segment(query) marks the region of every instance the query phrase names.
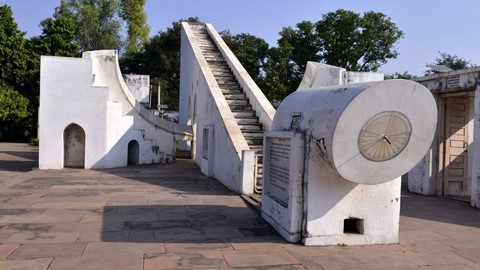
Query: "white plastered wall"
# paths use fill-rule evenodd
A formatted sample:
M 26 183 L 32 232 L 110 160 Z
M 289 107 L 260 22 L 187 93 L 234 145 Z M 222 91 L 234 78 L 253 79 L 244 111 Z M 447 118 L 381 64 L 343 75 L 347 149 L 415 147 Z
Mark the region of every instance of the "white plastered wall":
M 41 56 L 41 79 L 39 121 L 40 156 L 39 165 L 40 169 L 59 169 L 64 167 L 63 146 L 63 134 L 65 127 L 72 123 L 79 125 L 85 132 L 85 168 L 106 168 L 123 166 L 127 165 L 128 143 L 132 140 L 137 140 L 140 146 L 139 163 L 146 164 L 173 161 L 175 154 L 175 137 L 183 135 L 188 136 L 189 128 L 157 119 L 140 105 L 133 97 L 124 83 L 120 73 L 116 51 L 107 50 L 84 53 L 82 58 L 74 58 Z
M 429 89 L 434 95 L 436 99 L 438 111 L 443 113 L 439 115 L 437 133 L 433 142 L 431 150 L 426 155 L 408 174 L 408 185 L 409 191 L 425 195 L 443 195 L 443 162 L 443 144 L 445 139 L 442 133 L 444 128 L 441 124 L 445 122 L 443 118 L 445 105 L 445 97 L 464 96 L 471 96 L 474 91 L 474 97 L 470 98 L 469 107 L 469 118 L 472 119 L 469 124 L 468 159 L 467 184 L 470 188 L 470 195 L 471 205 L 480 209 L 480 144 L 476 138 L 480 133 L 480 89 L 479 85 L 480 75 L 480 67 L 468 69 L 455 71 L 449 73 L 435 74 L 423 77 L 417 79 L 417 81 Z
M 179 121 L 183 124 L 190 123 L 194 128 L 194 139 L 193 148 L 195 162 L 207 176 L 215 178 L 231 190 L 238 193 L 253 193 L 253 166 L 250 170 L 252 177 L 243 177 L 243 153 L 249 149 L 224 97 L 207 63 L 198 47 L 191 39 L 193 35 L 188 26 L 185 22 L 182 28 L 181 57 L 180 104 Z M 214 130 L 210 138 L 215 138 L 209 142 L 209 151 L 208 160 L 204 159 L 203 144 L 204 129 Z

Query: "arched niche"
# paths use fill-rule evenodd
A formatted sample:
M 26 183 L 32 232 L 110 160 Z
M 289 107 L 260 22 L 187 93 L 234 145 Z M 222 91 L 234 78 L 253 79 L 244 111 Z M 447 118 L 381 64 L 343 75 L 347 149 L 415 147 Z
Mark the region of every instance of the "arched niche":
M 65 128 L 64 133 L 64 167 L 80 168 L 84 168 L 85 164 L 85 144 L 86 138 L 84 129 L 78 125 L 72 123 Z

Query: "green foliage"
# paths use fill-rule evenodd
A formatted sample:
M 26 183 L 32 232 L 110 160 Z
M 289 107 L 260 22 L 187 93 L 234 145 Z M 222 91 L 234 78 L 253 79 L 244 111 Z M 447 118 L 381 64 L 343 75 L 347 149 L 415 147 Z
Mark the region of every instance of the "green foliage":
M 127 24 L 127 30 L 128 36 L 125 43 L 125 48 L 127 53 L 135 53 L 141 51 L 145 43 L 149 42 L 149 27 L 147 24 L 147 17 L 145 12 L 144 7 L 146 0 L 121 0 L 121 18 L 125 20 Z
M 0 7 L 0 83 L 2 82 L 9 85 L 18 86 L 22 84 L 22 80 L 27 72 L 29 57 L 26 47 L 26 41 L 24 38 L 25 33 L 20 31 L 13 17 L 13 13 L 10 7 L 6 5 Z
M 156 89 L 159 83 L 161 86 L 161 99 L 162 104 L 166 104 L 172 110 L 178 110 L 180 71 L 180 33 L 182 21 L 195 22 L 199 22 L 198 18 L 191 18 L 172 23 L 172 27 L 168 27 L 165 31 L 160 31 L 151 39 L 149 43 L 145 45 L 144 49 L 142 52 L 126 54 L 121 60 L 122 73 L 133 73 L 150 75 L 153 86 L 152 89 Z
M 387 80 L 392 79 L 401 79 L 410 80 L 414 80 L 418 77 L 416 76 L 411 74 L 406 71 L 404 73 L 400 73 L 396 72 L 393 74 L 389 75 L 385 75 L 385 79 Z
M 30 142 L 31 145 L 35 146 L 39 146 L 39 138 L 30 138 L 29 142 Z
M 253 79 L 258 83 L 262 76 L 262 70 L 268 55 L 269 46 L 267 42 L 262 39 L 249 34 L 244 33 L 235 35 L 231 35 L 230 31 L 225 31 L 220 33 L 222 37 L 225 42 L 245 68 Z
M 437 60 L 432 64 L 426 64 L 429 65 L 443 65 L 448 67 L 454 70 L 458 70 L 472 68 L 476 66 L 477 65 L 472 64 L 471 61 L 456 55 L 449 54 L 445 52 L 439 52 L 440 56 L 440 57 L 435 59 Z M 430 74 L 435 72 L 432 70 L 428 70 L 426 71 L 425 72 L 425 76 L 426 75 Z
M 264 68 L 264 81 L 258 84 L 259 86 L 270 101 L 274 104 L 278 104 L 289 94 L 294 91 L 298 85 L 296 85 L 298 78 L 291 73 L 295 69 L 291 67 L 294 65 L 285 55 L 290 55 L 293 48 L 289 46 L 277 48 L 275 47 L 270 49 L 268 56 L 269 56 Z
M 396 58 L 398 54 L 394 47 L 398 40 L 403 36 L 403 32 L 384 14 L 371 11 L 361 14 L 341 9 L 334 12 L 330 12 L 322 16 L 322 19 L 315 23 L 308 21 L 303 21 L 297 24 L 295 28 L 287 27 L 282 29 L 278 43 L 278 48 L 272 48 L 269 53 L 269 58 L 266 62 L 264 70 L 265 78 L 262 88 L 269 99 L 280 100 L 295 90 L 300 83 L 308 61 L 316 61 L 345 68 L 351 71 L 375 71 L 389 59 Z
M 119 0 L 61 0 L 60 6 L 56 10 L 54 18 L 66 18 L 71 20 L 76 24 L 75 36 L 75 40 L 79 45 L 81 51 L 108 49 L 115 49 L 120 50 L 122 42 L 120 33 L 122 26 L 121 19 L 119 18 L 120 6 Z
M 291 78 L 293 82 L 299 82 L 295 85 L 295 89 L 300 82 L 308 61 L 320 61 L 319 51 L 318 36 L 315 31 L 315 25 L 308 21 L 302 21 L 296 25 L 296 29 L 289 27 L 283 28 L 280 34 L 280 38 L 278 41 L 278 47 L 284 49 L 282 50 L 289 53 L 283 56 L 290 60 L 290 72 L 293 77 Z
M 10 121 L 17 122 L 29 116 L 28 106 L 29 100 L 20 94 L 12 88 L 4 85 L 0 85 L 0 121 Z
M 364 13 L 362 18 L 360 14 L 340 9 L 335 12 L 331 12 L 323 15 L 322 19 L 316 23 L 316 32 L 318 37 L 319 49 L 319 53 L 323 62 L 333 65 L 346 68 L 351 71 L 376 71 L 378 67 L 386 63 L 388 59 L 396 58 L 398 53 L 393 47 L 399 39 L 403 37 L 403 32 L 384 14 L 372 11 Z
M 73 57 L 78 55 L 79 44 L 75 42 L 75 31 L 76 27 L 74 22 L 70 18 L 60 17 L 56 19 L 50 18 L 46 19 L 41 22 L 42 34 L 38 39 L 33 41 L 36 43 L 39 54 L 43 55 L 60 56 Z

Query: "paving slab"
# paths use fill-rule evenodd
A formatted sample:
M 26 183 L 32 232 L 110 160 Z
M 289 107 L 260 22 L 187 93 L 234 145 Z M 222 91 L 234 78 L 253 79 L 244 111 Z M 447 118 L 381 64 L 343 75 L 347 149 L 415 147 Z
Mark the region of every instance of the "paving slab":
M 21 245 L 15 244 L 17 245 L 0 245 L 0 260 L 4 260 L 5 259 L 16 249 Z
M 75 257 L 81 256 L 86 246 L 86 243 L 60 243 L 58 244 L 24 244 L 15 249 L 8 257 L 8 259 L 16 260 L 21 259 L 48 258 L 63 257 Z
M 287 252 L 283 249 L 279 248 L 280 249 L 266 249 L 261 251 L 257 250 L 245 250 L 223 251 L 223 255 L 230 266 L 235 267 L 242 267 L 265 266 L 283 265 L 294 264 L 299 264 L 299 261 L 294 258 Z
M 72 243 L 76 241 L 81 233 L 76 232 L 60 233 L 36 232 L 21 232 L 19 233 L 15 233 L 5 240 L 4 242 L 8 244 L 22 244 L 35 243 L 40 244 L 61 243 Z
M 126 257 L 125 254 L 117 254 L 115 255 L 84 256 L 78 257 L 59 257 L 54 260 L 48 268 L 48 270 L 66 270 L 64 269 L 73 270 L 97 269 L 132 270 L 143 270 L 143 254 L 130 254 Z
M 45 270 L 50 267 L 49 266 L 53 259 L 54 258 L 38 258 L 40 259 L 20 260 L 12 260 L 0 261 L 0 269 L 5 270 Z M 73 268 L 69 268 L 67 269 L 71 269 Z M 63 268 L 66 269 L 68 268 Z
M 160 253 L 165 253 L 165 248 L 163 243 L 140 243 L 118 242 L 94 242 L 92 243 L 88 243 L 83 255 L 104 255 L 126 254 L 131 254 Z
M 97 170 L 67 169 L 57 170 L 37 170 L 38 149 L 24 144 L 12 144 L 0 143 L 0 269 L 213 269 L 259 269 L 263 270 L 338 269 L 480 269 L 480 211 L 464 203 L 445 198 L 421 196 L 403 191 L 401 200 L 400 243 L 391 245 L 309 247 L 287 243 L 239 196 L 228 190 L 214 179 L 205 177 L 191 160 L 177 160 L 176 163 Z
M 197 251 L 199 252 L 185 253 L 175 253 L 161 254 L 151 253 L 145 255 L 144 270 L 171 269 L 197 269 L 216 268 L 216 269 L 228 266 L 223 256 L 221 251 Z

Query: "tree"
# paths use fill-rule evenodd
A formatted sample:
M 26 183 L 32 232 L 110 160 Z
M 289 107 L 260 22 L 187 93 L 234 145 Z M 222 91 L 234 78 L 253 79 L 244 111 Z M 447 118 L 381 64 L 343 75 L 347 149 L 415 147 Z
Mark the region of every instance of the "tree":
M 284 27 L 280 33 L 280 37 L 277 42 L 278 48 L 272 48 L 269 53 L 270 58 L 266 62 L 264 70 L 265 74 L 265 83 L 262 89 L 270 99 L 282 99 L 287 95 L 296 90 L 302 79 L 308 61 L 315 61 L 345 68 L 350 71 L 375 71 L 390 59 L 397 57 L 398 53 L 394 46 L 403 35 L 402 31 L 384 14 L 371 11 L 362 15 L 351 11 L 341 9 L 334 12 L 330 12 L 322 16 L 322 19 L 314 23 L 307 21 L 300 22 L 294 27 Z
M 143 48 L 144 44 L 149 41 L 149 27 L 147 24 L 147 17 L 145 12 L 144 7 L 146 0 L 121 0 L 121 18 L 125 20 L 127 24 L 127 31 L 128 35 L 125 44 L 125 48 L 127 53 L 132 53 L 139 52 Z
M 363 17 L 359 14 L 341 9 L 334 12 L 330 12 L 324 15 L 321 20 L 316 23 L 316 31 L 319 39 L 320 53 L 322 61 L 328 64 L 346 68 L 351 71 L 375 71 L 389 59 L 396 58 L 398 54 L 394 47 L 398 40 L 404 36 L 403 32 L 384 14 L 372 11 L 364 13 Z
M 264 40 L 255 36 L 249 34 L 243 33 L 235 35 L 231 35 L 230 31 L 224 31 L 220 33 L 222 37 L 225 42 L 235 55 L 253 79 L 258 85 L 263 79 L 263 67 L 267 58 L 269 47 L 268 43 Z
M 271 102 L 278 105 L 286 96 L 295 91 L 298 85 L 295 86 L 297 77 L 292 75 L 292 63 L 287 56 L 291 54 L 292 47 L 287 46 L 285 47 L 274 47 L 269 50 L 267 60 L 264 67 L 265 79 L 258 85 L 262 91 Z
M 42 28 L 42 35 L 37 38 L 33 38 L 32 42 L 36 44 L 36 48 L 40 55 L 60 56 L 73 57 L 78 55 L 79 45 L 75 40 L 75 31 L 76 27 L 73 21 L 70 18 L 60 17 L 56 19 L 50 18 L 43 20 L 40 24 Z
M 291 62 L 291 75 L 293 76 L 292 80 L 296 82 L 300 83 L 308 61 L 320 61 L 318 37 L 317 33 L 315 31 L 315 25 L 309 21 L 302 21 L 296 25 L 296 28 L 287 27 L 282 29 L 280 33 L 280 38 L 278 41 L 278 46 L 284 50 L 290 53 L 289 57 Z
M 410 80 L 414 80 L 418 77 L 405 71 L 404 73 L 400 73 L 396 72 L 393 74 L 389 75 L 385 75 L 385 79 L 387 80 L 392 79 L 401 79 Z
M 180 44 L 181 40 L 180 36 L 181 24 L 182 21 L 195 22 L 199 22 L 199 18 L 191 18 L 172 23 L 172 27 L 168 27 L 165 31 L 159 31 L 145 46 L 142 52 L 126 54 L 121 60 L 122 73 L 133 73 L 150 75 L 153 86 L 152 89 L 156 89 L 160 83 L 162 92 L 161 96 L 162 100 L 162 104 L 166 104 L 172 110 L 178 110 L 180 71 Z
M 120 4 L 119 0 L 61 0 L 60 6 L 55 10 L 54 19 L 65 18 L 71 19 L 75 23 L 76 27 L 75 35 L 81 51 L 105 49 L 115 49 L 120 50 L 122 42 L 120 33 L 122 26 L 121 20 L 119 16 L 120 8 Z
M 445 52 L 439 52 L 440 56 L 440 58 L 436 58 L 436 59 L 435 63 L 431 64 L 427 64 L 427 66 L 430 65 L 441 65 L 446 66 L 454 70 L 458 70 L 470 68 L 477 66 L 473 64 L 472 65 L 470 60 L 466 60 L 465 58 L 460 57 L 456 55 L 452 55 Z M 426 71 L 425 72 L 425 76 L 426 75 L 430 74 L 435 72 L 432 70 L 428 70 Z
M 17 24 L 14 20 L 12 11 L 10 7 L 6 5 L 0 7 L 0 83 L 2 82 L 11 86 L 17 87 L 21 86 L 23 77 L 24 77 L 27 70 L 29 58 L 26 46 L 26 41 L 24 37 L 25 33 L 20 31 Z
M 4 84 L 0 84 L 0 121 L 10 121 L 17 122 L 30 115 L 28 109 L 29 100 L 21 95 L 16 91 L 14 91 L 11 87 Z

